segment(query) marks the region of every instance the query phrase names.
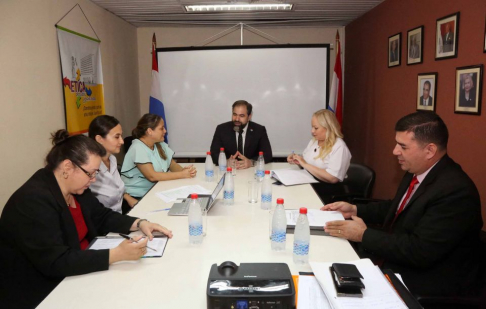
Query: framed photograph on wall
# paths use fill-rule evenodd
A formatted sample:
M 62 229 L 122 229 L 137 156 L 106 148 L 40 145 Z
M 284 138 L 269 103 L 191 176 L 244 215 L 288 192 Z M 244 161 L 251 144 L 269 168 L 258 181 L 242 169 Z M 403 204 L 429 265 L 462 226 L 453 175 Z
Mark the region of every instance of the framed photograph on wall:
M 478 65 L 456 68 L 456 84 L 455 107 L 455 113 L 462 113 L 480 115 L 482 88 L 482 78 L 483 64 Z
M 388 68 L 398 66 L 400 65 L 401 55 L 401 33 L 400 33 L 393 35 L 388 38 Z
M 419 110 L 431 111 L 435 111 L 436 107 L 437 91 L 437 84 L 438 72 L 432 72 L 430 73 L 422 73 L 418 74 L 417 85 L 417 104 L 416 109 Z
M 451 15 L 446 16 L 437 20 L 436 25 L 436 50 L 435 59 L 438 60 L 444 59 L 453 58 L 457 57 L 458 42 L 459 22 L 460 13 L 458 12 Z
M 412 29 L 407 32 L 407 65 L 418 64 L 423 63 L 423 48 L 424 28 L 425 27 L 422 26 Z

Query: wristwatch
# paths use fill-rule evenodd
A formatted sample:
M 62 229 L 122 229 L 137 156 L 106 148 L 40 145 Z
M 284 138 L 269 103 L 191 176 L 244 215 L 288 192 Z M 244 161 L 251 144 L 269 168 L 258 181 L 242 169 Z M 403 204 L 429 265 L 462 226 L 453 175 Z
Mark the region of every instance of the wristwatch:
M 140 219 L 137 224 L 137 229 L 140 229 L 140 226 L 143 221 L 145 221 L 150 222 L 146 219 Z

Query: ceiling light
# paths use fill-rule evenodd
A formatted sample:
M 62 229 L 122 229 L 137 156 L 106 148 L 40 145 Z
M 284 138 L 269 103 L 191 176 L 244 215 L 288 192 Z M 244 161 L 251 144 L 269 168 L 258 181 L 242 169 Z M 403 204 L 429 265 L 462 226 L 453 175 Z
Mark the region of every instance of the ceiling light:
M 206 13 L 210 12 L 233 11 L 286 11 L 291 11 L 293 6 L 292 4 L 221 4 L 217 5 L 186 5 L 185 8 L 187 12 L 192 13 Z

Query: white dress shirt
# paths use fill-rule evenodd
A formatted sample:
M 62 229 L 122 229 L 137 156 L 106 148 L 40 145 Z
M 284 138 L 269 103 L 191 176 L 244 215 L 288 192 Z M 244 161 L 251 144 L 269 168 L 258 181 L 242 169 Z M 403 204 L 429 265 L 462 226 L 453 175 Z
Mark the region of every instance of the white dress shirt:
M 314 139 L 311 140 L 308 145 L 305 149 L 303 153 L 303 157 L 306 162 L 312 165 L 325 170 L 327 172 L 333 176 L 339 179 L 340 182 L 342 182 L 346 176 L 346 173 L 349 167 L 351 158 L 351 154 L 345 143 L 341 138 L 337 138 L 335 143 L 330 153 L 323 158 L 315 159 L 319 154 L 320 149 L 318 145 L 318 141 Z
M 247 131 L 248 126 L 249 122 L 248 122 L 243 129 L 242 138 L 243 143 L 242 147 L 243 153 L 242 153 L 244 156 L 244 149 Z M 237 148 L 238 150 L 238 137 L 239 133 L 235 131 L 236 140 Z
M 100 171 L 96 177 L 96 181 L 90 185 L 90 189 L 97 198 L 104 206 L 120 213 L 122 212 L 122 207 L 123 197 L 125 190 L 125 186 L 123 182 L 117 169 L 117 161 L 114 155 L 109 156 L 110 165 L 110 169 L 108 169 L 102 160 L 99 169 Z

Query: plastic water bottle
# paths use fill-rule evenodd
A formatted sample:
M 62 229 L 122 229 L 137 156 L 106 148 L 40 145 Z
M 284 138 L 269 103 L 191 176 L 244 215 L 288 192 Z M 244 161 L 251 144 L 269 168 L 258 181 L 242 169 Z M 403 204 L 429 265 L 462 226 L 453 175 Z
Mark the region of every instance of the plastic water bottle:
M 265 176 L 262 184 L 261 193 L 261 209 L 269 210 L 271 208 L 272 198 L 272 185 L 270 175 L 270 171 L 266 170 L 268 171 L 265 171 Z
M 285 250 L 286 242 L 286 231 L 287 223 L 285 210 L 283 205 L 284 201 L 281 197 L 277 201 L 277 205 L 273 215 L 272 224 L 271 249 L 275 251 L 281 251 Z
M 188 216 L 189 230 L 189 242 L 196 245 L 202 243 L 203 239 L 203 227 L 202 214 L 200 205 L 198 201 L 198 194 L 191 194 L 191 202 L 189 208 Z
M 224 182 L 224 204 L 227 205 L 233 205 L 234 203 L 234 182 L 232 172 L 232 168 L 228 166 Z
M 310 234 L 309 222 L 307 216 L 307 208 L 303 207 L 300 210 L 300 214 L 298 218 L 296 223 L 294 235 L 293 254 L 293 259 L 294 263 L 299 264 L 304 264 L 308 263 L 309 256 Z
M 263 155 L 263 151 L 262 153 L 260 150 L 258 159 L 256 163 L 256 169 L 255 173 L 256 175 L 256 179 L 261 182 L 263 180 L 265 173 L 265 163 Z
M 220 148 L 220 155 L 219 153 L 218 163 L 220 171 L 222 172 L 226 171 L 227 167 L 227 161 L 226 156 L 224 150 L 224 148 Z
M 211 154 L 212 153 L 208 152 L 207 153 L 205 164 L 205 178 L 206 182 L 212 182 L 214 178 L 213 162 L 212 159 Z

